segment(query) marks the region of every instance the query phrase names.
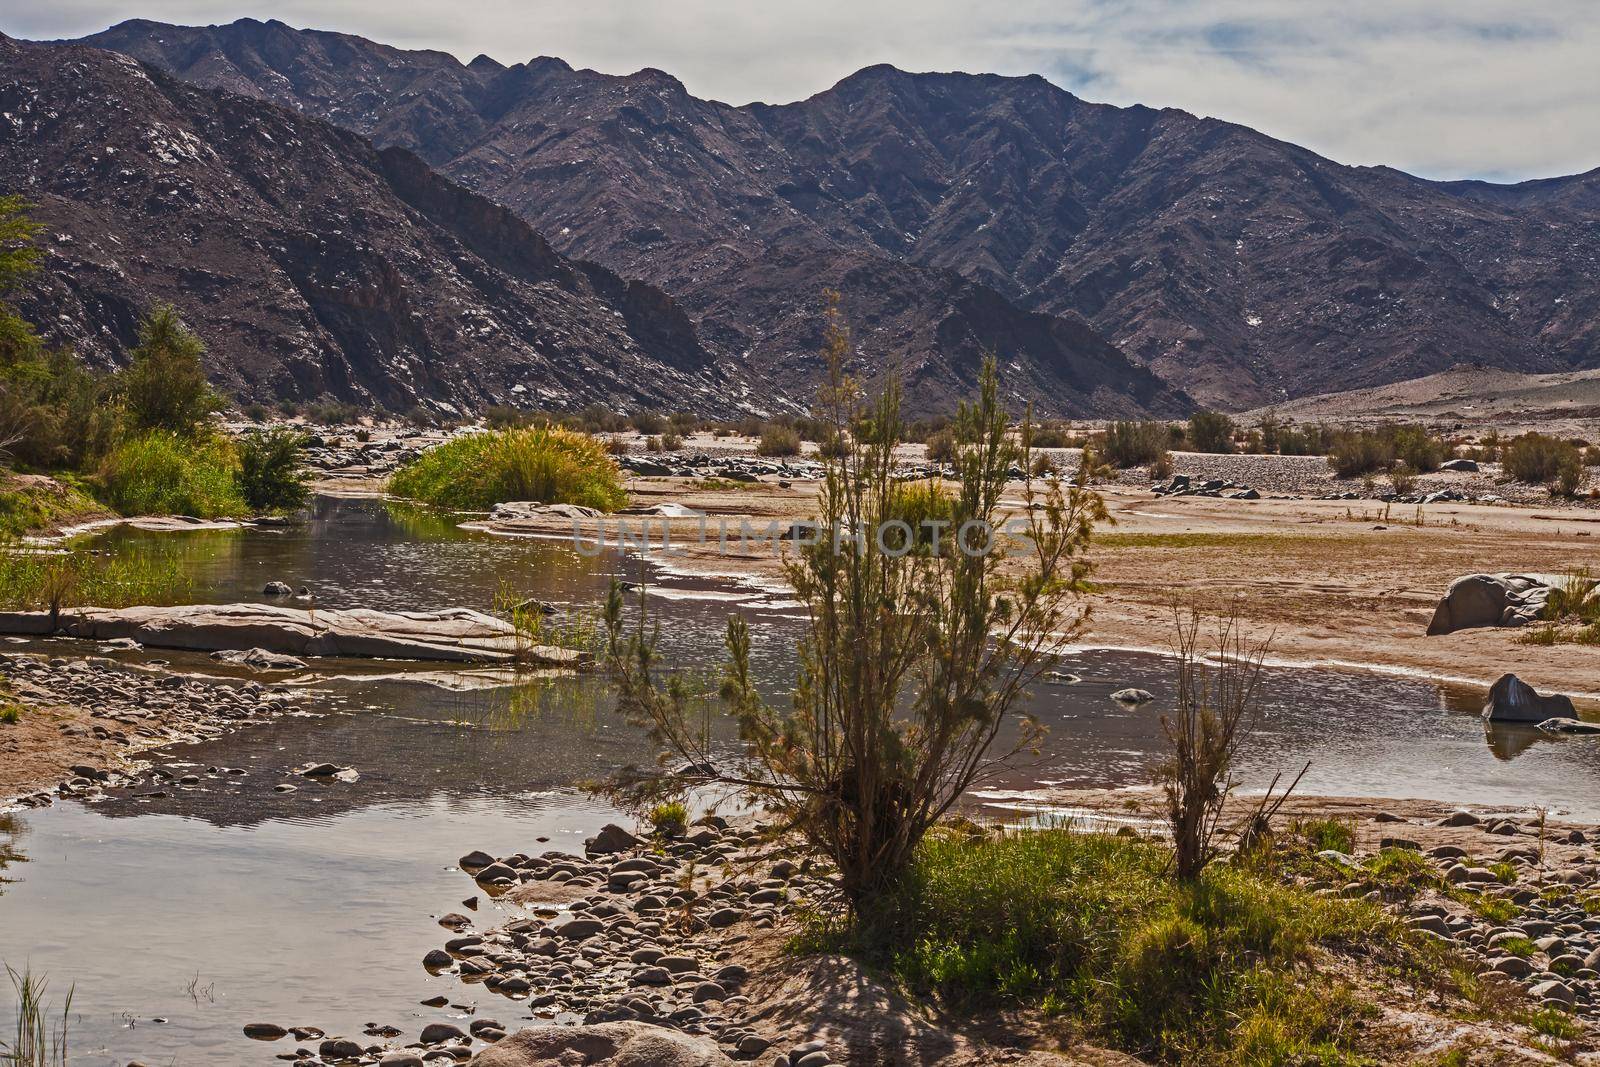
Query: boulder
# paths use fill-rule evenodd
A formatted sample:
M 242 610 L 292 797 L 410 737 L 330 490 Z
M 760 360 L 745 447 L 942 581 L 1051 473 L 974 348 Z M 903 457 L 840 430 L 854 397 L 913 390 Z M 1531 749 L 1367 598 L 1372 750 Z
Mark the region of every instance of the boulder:
M 276 580 L 267 582 L 262 591 L 262 595 L 276 597 L 292 595 L 293 591 L 292 587 L 284 582 Z
M 712 1041 L 642 1022 L 625 1021 L 573 1026 L 521 1029 L 470 1060 L 471 1067 L 565 1067 L 570 1064 L 604 1064 L 616 1067 L 729 1067 L 732 1062 Z
M 598 854 L 620 852 L 630 850 L 639 846 L 640 840 L 630 832 L 615 824 L 607 824 L 596 836 L 585 841 L 586 851 L 591 854 Z
M 1468 628 L 1499 626 L 1522 626 L 1537 620 L 1543 612 L 1551 590 L 1567 580 L 1561 577 L 1547 574 L 1480 573 L 1461 577 L 1452 582 L 1438 604 L 1427 630 L 1428 636 L 1437 636 Z
M 1548 719 L 1539 723 L 1537 728 L 1542 732 L 1566 735 L 1600 735 L 1600 723 L 1592 723 L 1573 718 L 1563 718 L 1559 717 Z
M 1577 719 L 1571 699 L 1561 694 L 1543 695 L 1512 674 L 1505 674 L 1491 688 L 1483 712 L 1484 719 L 1491 722 L 1523 723 L 1533 725 L 1542 724 L 1551 719 Z
M 1155 698 L 1150 692 L 1139 688 L 1125 688 L 1109 694 L 1112 700 L 1122 704 L 1138 706 L 1151 701 Z
M 1438 470 L 1456 472 L 1479 472 L 1479 466 L 1476 461 L 1464 458 L 1454 458 L 1445 461 L 1439 465 Z

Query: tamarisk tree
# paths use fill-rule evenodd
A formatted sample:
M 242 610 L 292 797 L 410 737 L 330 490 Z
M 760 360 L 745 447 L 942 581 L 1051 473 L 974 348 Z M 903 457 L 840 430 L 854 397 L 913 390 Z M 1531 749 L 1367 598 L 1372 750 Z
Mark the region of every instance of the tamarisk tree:
M 906 487 L 895 480 L 895 449 L 902 437 L 898 387 L 892 379 L 871 403 L 846 370 L 853 349 L 835 299 L 830 307 L 826 347 L 828 373 L 818 410 L 837 446 L 827 458 L 814 537 L 796 539 L 784 562 L 787 579 L 809 610 L 797 681 L 786 707 L 765 701 L 751 676 L 749 628 L 739 617 L 729 618 L 720 700 L 737 722 L 741 743 L 733 757 L 714 758 L 707 688 L 662 664 L 644 601 L 630 624 L 620 588 L 614 586 L 605 609 L 606 657 L 622 711 L 645 728 L 666 762 L 688 761 L 689 775 L 637 774 L 618 787 L 638 799 L 704 783 L 732 786 L 751 796 L 836 864 L 845 898 L 859 916 L 903 873 L 924 833 L 969 789 L 1036 744 L 1043 729 L 1019 707 L 1029 686 L 1063 645 L 1082 633 L 1089 611 L 1082 601 L 1091 531 L 1106 515 L 1098 495 L 1065 484 L 1023 481 L 1019 505 L 1001 503 L 1008 477 L 1030 470 L 1030 421 L 1015 430 L 1000 403 L 995 360 L 985 360 L 977 395 L 956 417 L 953 485 L 934 487 L 945 502 L 934 519 L 918 508 L 916 527 L 903 516 Z

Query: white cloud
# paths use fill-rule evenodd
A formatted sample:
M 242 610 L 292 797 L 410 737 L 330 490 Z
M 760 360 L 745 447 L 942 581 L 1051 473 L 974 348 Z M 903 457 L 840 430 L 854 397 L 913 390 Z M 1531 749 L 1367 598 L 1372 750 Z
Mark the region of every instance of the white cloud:
M 909 69 L 1040 73 L 1089 99 L 1174 107 L 1237 121 L 1349 163 L 1386 163 L 1433 177 L 1523 178 L 1580 171 L 1600 165 L 1600 30 L 1592 0 L 1454 0 L 1101 0 L 1017 0 L 987 7 L 954 0 L 457 0 L 443 17 L 438 4 L 401 0 L 278 0 L 267 8 L 239 0 L 57 0 L 53 5 L 0 16 L 0 29 L 24 37 L 74 36 L 135 16 L 187 23 L 225 22 L 246 15 L 356 33 L 405 47 L 437 47 L 468 59 L 482 51 L 508 64 L 543 54 L 617 74 L 652 65 L 675 74 L 696 94 L 735 102 L 792 100 L 816 93 L 861 66 L 884 61 Z

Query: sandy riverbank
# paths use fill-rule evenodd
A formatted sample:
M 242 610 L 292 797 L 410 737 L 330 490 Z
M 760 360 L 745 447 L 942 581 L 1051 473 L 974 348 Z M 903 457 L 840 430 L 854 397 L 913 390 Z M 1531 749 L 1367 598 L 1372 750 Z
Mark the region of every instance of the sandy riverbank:
M 1486 685 L 1511 671 L 1538 687 L 1600 702 L 1600 647 L 1574 645 L 1536 646 L 1520 642 L 1520 630 L 1494 628 L 1427 638 L 1425 630 L 1439 596 L 1454 578 L 1479 571 L 1566 572 L 1596 565 L 1600 515 L 1583 508 L 1445 503 L 1389 506 L 1371 501 L 1158 497 L 1148 490 L 1117 485 L 1100 488 L 1114 522 L 1096 534 L 1091 626 L 1082 643 L 1095 647 L 1168 648 L 1173 637 L 1173 599 L 1216 613 L 1236 611 L 1254 636 L 1272 638 L 1272 658 L 1285 663 L 1349 666 Z M 784 549 L 759 537 L 774 522 L 780 529 L 816 513 L 816 481 L 728 483 L 689 478 L 634 478 L 628 485 L 634 513 L 603 520 L 612 545 L 620 521 L 636 532 L 648 520 L 655 547 L 648 557 L 673 571 L 781 586 Z M 503 536 L 594 537 L 600 526 L 556 515 L 478 525 Z M 706 520 L 648 514 L 663 504 L 705 512 Z M 672 550 L 659 551 L 664 529 Z M 745 523 L 756 537 L 740 538 Z

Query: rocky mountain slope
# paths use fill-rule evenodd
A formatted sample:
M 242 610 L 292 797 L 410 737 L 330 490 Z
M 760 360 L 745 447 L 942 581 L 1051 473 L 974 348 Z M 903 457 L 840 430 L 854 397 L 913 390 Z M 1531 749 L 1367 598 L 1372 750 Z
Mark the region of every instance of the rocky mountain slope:
M 1074 325 L 1078 314 L 1121 350 L 1208 402 L 1236 406 L 1415 377 L 1468 360 L 1534 373 L 1600 366 L 1600 288 L 1592 280 L 1600 245 L 1600 172 L 1515 186 L 1428 182 L 1385 168 L 1348 168 L 1244 127 L 1171 110 L 1087 103 L 1039 78 L 907 73 L 873 66 L 798 104 L 735 107 L 697 99 L 660 70 L 613 78 L 545 57 L 509 67 L 482 56 L 465 65 L 445 53 L 398 50 L 356 37 L 245 20 L 227 26 L 190 28 L 131 21 L 89 39 L 202 83 L 257 95 L 323 116 L 387 145 L 404 145 L 459 181 L 517 210 L 562 249 L 658 284 L 695 314 L 707 346 L 739 354 L 762 374 L 782 375 L 808 343 L 820 287 L 838 286 L 874 352 L 913 359 L 957 333 L 992 344 L 1020 327 L 1009 307 Z M 924 373 L 943 376 L 960 356 L 929 361 Z
M 115 54 L 91 48 L 32 45 L 0 38 L 0 188 L 25 194 L 43 224 L 44 267 L 21 306 L 51 342 L 72 344 L 89 362 L 111 364 L 134 338 L 138 318 L 159 300 L 174 303 L 210 347 L 210 366 L 219 385 L 240 397 L 266 400 L 333 395 L 404 411 L 423 398 L 467 408 L 519 398 L 551 405 L 629 397 L 678 402 L 697 396 L 716 400 L 725 386 L 683 312 L 658 290 L 558 254 L 518 216 L 442 178 L 402 147 L 377 150 L 357 135 L 252 98 L 195 88 Z

